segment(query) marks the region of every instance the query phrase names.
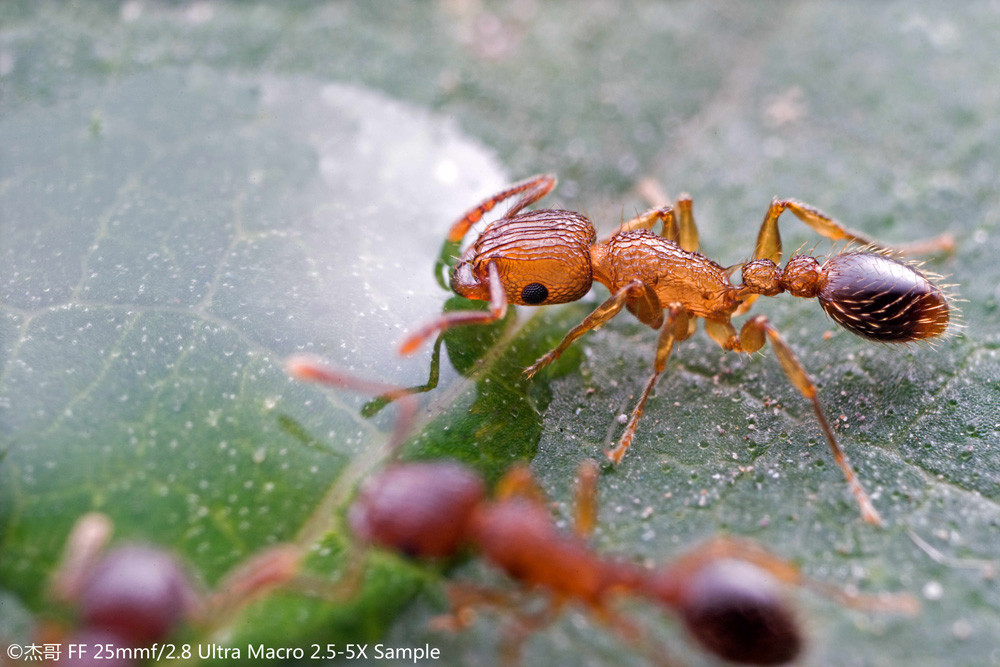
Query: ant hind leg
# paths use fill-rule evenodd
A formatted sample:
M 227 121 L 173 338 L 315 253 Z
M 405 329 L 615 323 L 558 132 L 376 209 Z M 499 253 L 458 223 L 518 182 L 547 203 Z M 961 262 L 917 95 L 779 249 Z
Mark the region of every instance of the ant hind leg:
M 740 352 L 751 353 L 758 351 L 769 341 L 786 375 L 794 387 L 811 402 L 814 413 L 826 439 L 836 463 L 840 467 L 860 509 L 862 517 L 866 522 L 882 526 L 881 519 L 867 493 L 862 486 L 846 455 L 839 445 L 819 402 L 817 387 L 798 358 L 765 316 L 759 315 L 747 321 L 743 326 L 738 336 L 729 336 L 722 347 Z M 716 324 L 717 332 L 709 334 L 719 343 L 718 334 L 727 327 Z M 731 324 L 727 328 L 735 334 Z
M 918 241 L 894 248 L 881 243 L 859 232 L 848 228 L 841 223 L 810 205 L 793 199 L 784 200 L 775 198 L 770 204 L 760 228 L 754 252 L 753 259 L 770 259 L 776 263 L 780 263 L 782 252 L 780 235 L 778 229 L 778 219 L 785 210 L 791 211 L 795 216 L 824 238 L 834 241 L 847 241 L 884 250 L 894 254 L 915 255 L 937 252 L 953 252 L 955 243 L 954 238 L 949 232 L 923 241 Z
M 574 532 L 579 536 L 585 538 L 592 534 L 597 522 L 597 486 L 599 471 L 597 463 L 592 459 L 586 459 L 578 466 L 578 475 L 575 493 L 575 515 Z

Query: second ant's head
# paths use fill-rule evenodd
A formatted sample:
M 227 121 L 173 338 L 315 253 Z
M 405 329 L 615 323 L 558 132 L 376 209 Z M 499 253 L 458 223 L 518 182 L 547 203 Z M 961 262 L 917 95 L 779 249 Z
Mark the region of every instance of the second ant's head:
M 508 303 L 520 305 L 540 305 L 564 303 L 579 299 L 589 291 L 592 283 L 590 248 L 596 237 L 594 227 L 587 218 L 577 213 L 560 210 L 538 210 L 499 220 L 488 226 L 473 245 L 465 252 L 452 273 L 450 286 L 459 296 L 480 300 L 490 300 L 488 265 L 492 263 L 496 266 Z
M 446 558 L 455 555 L 465 542 L 472 513 L 485 496 L 485 485 L 475 472 L 455 462 L 437 461 L 400 464 L 387 468 L 366 483 L 349 509 L 348 520 L 353 533 L 359 540 L 393 550 L 407 556 L 422 558 Z

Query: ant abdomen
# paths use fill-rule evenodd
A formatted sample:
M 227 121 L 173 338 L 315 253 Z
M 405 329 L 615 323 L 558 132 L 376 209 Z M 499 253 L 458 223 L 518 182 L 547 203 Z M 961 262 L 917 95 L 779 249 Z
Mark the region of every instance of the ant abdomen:
M 938 337 L 944 333 L 949 323 L 949 305 L 944 293 L 915 268 L 884 255 L 864 252 L 837 254 L 822 264 L 817 297 L 825 312 L 840 325 L 861 336 L 877 341 L 890 343 L 918 341 Z
M 428 558 L 445 558 L 455 555 L 464 544 L 473 510 L 484 500 L 486 491 L 482 480 L 471 470 L 456 463 L 444 462 L 402 464 L 388 468 L 372 479 L 361 490 L 349 510 L 348 519 L 353 533 L 362 541 L 389 548 L 411 557 Z
M 765 570 L 745 561 L 726 558 L 710 562 L 696 569 L 683 584 L 677 609 L 687 629 L 705 649 L 726 660 L 740 664 L 773 665 L 784 664 L 796 658 L 802 649 L 803 639 L 797 619 L 782 595 L 777 581 Z

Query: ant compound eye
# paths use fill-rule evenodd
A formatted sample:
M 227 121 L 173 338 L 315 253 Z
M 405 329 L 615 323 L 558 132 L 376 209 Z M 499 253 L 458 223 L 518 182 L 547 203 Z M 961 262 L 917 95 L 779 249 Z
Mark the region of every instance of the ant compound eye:
M 705 649 L 728 661 L 746 664 L 771 665 L 783 664 L 794 659 L 801 650 L 802 637 L 794 615 L 782 598 L 777 582 L 765 570 L 744 561 L 726 559 L 710 563 L 699 569 L 686 584 L 687 589 L 680 611 L 686 627 Z
M 536 305 L 544 302 L 548 298 L 549 290 L 542 284 L 537 282 L 526 285 L 521 292 L 521 300 L 528 305 Z

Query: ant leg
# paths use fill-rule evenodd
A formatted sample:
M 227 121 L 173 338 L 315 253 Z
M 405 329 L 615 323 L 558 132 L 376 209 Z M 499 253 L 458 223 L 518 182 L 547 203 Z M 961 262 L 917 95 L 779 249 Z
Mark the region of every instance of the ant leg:
M 389 404 L 411 394 L 423 393 L 433 390 L 438 386 L 440 371 L 440 354 L 443 341 L 443 335 L 439 334 L 433 344 L 428 378 L 426 384 L 409 387 L 394 389 L 379 395 L 363 405 L 360 411 L 361 417 L 370 418 L 376 414 Z
M 678 304 L 671 304 L 667 309 L 667 314 L 658 339 L 656 355 L 654 363 L 654 372 L 648 381 L 637 405 L 633 410 L 631 417 L 619 442 L 613 449 L 605 452 L 607 456 L 613 463 L 618 464 L 624 456 L 635 434 L 638 422 L 643 413 L 644 406 L 658 378 L 665 368 L 675 340 L 682 340 L 687 337 L 688 327 L 688 319 L 687 312 Z
M 556 348 L 546 354 L 523 372 L 530 378 L 540 370 L 557 359 L 568 346 L 587 331 L 598 328 L 617 315 L 630 299 L 635 299 L 641 306 L 636 305 L 637 310 L 630 309 L 637 314 L 649 318 L 653 317 L 652 313 L 657 313 L 655 320 L 643 322 L 658 329 L 662 321 L 662 309 L 658 305 L 658 298 L 652 288 L 637 279 L 627 284 L 599 306 L 578 325 L 569 331 Z
M 596 525 L 598 508 L 597 503 L 597 486 L 599 471 L 597 463 L 591 459 L 586 459 L 579 465 L 577 483 L 575 493 L 575 519 L 574 532 L 579 536 L 585 538 L 591 535 Z
M 416 351 L 426 339 L 457 325 L 488 324 L 503 318 L 506 314 L 507 304 L 506 296 L 495 264 L 490 262 L 487 267 L 489 279 L 490 303 L 490 311 L 465 311 L 448 313 L 428 323 L 423 327 L 405 338 L 400 347 L 400 355 L 409 355 Z
M 298 379 L 315 382 L 368 395 L 394 395 L 399 403 L 399 412 L 392 433 L 386 446 L 390 452 L 394 452 L 403 442 L 416 412 L 416 401 L 412 393 L 403 388 L 397 386 L 361 379 L 336 370 L 320 361 L 307 356 L 296 356 L 286 360 L 285 367 L 288 374 Z
M 699 251 L 699 241 L 692 211 L 691 197 L 683 192 L 676 202 L 675 207 L 680 217 L 680 226 L 674 234 L 668 234 L 665 228 L 662 234 L 665 238 L 678 242 L 682 249 L 693 252 Z M 653 178 L 645 177 L 637 185 L 636 191 L 653 207 L 664 208 L 669 198 L 658 182 Z
M 555 187 L 557 180 L 555 176 L 550 174 L 540 174 L 517 183 L 487 198 L 468 211 L 452 225 L 435 266 L 435 275 L 442 286 L 447 290 L 447 269 L 452 263 L 466 234 L 473 225 L 480 221 L 485 214 L 502 202 L 518 194 L 523 194 L 504 216 L 510 217 L 545 196 Z
M 114 528 L 109 516 L 98 512 L 90 512 L 77 519 L 67 538 L 63 553 L 56 572 L 49 585 L 49 592 L 57 600 L 68 603 L 77 599 L 80 594 L 87 574 L 99 560 L 112 535 Z
M 223 625 L 223 619 L 229 619 L 242 609 L 265 593 L 277 588 L 294 587 L 296 578 L 299 574 L 300 566 L 305 556 L 305 551 L 301 546 L 290 544 L 278 544 L 262 550 L 226 574 L 218 585 L 216 591 L 211 594 L 204 603 L 204 611 L 205 621 L 214 625 Z
M 468 211 L 457 221 L 452 226 L 447 237 L 449 241 L 460 243 L 469 229 L 498 204 L 518 194 L 524 193 L 522 197 L 516 202 L 504 217 L 512 217 L 525 207 L 539 200 L 551 191 L 557 183 L 557 178 L 550 174 L 539 174 L 517 183 L 489 197 Z
M 528 500 L 541 506 L 545 505 L 546 499 L 529 468 L 525 465 L 514 465 L 499 479 L 494 492 L 495 499 L 499 501 L 515 498 L 520 498 Z
M 699 237 L 693 214 L 693 202 L 690 196 L 685 193 L 682 193 L 676 203 L 680 221 L 680 230 L 678 242 L 682 249 L 691 252 L 698 252 L 700 247 Z
M 612 238 L 620 233 L 643 229 L 652 229 L 658 222 L 662 223 L 661 236 L 674 241 L 678 241 L 680 237 L 680 231 L 673 207 L 667 206 L 657 209 L 653 209 L 624 222 L 610 235 L 598 243 L 606 243 Z
M 774 198 L 769 206 L 759 231 L 752 259 L 769 259 L 779 265 L 782 255 L 782 247 L 778 225 L 778 219 L 785 210 L 790 210 L 793 214 L 819 234 L 830 240 L 849 240 L 865 245 L 882 246 L 860 233 L 849 229 L 840 223 L 807 204 L 793 200 L 785 200 Z
M 683 193 L 676 203 L 676 208 L 668 206 L 651 210 L 621 224 L 619 228 L 611 235 L 600 242 L 604 243 L 619 233 L 641 229 L 652 229 L 657 222 L 662 222 L 661 236 L 678 243 L 683 250 L 695 252 L 700 248 L 698 233 L 693 215 L 691 197 Z
M 770 259 L 778 264 L 781 258 L 781 242 L 777 224 L 778 218 L 785 210 L 789 210 L 799 219 L 823 237 L 833 241 L 845 240 L 868 246 L 872 246 L 895 253 L 907 255 L 924 254 L 942 251 L 950 252 L 954 250 L 955 241 L 953 235 L 945 233 L 931 239 L 911 243 L 895 248 L 889 247 L 845 226 L 841 223 L 810 205 L 803 202 L 791 199 L 786 200 L 774 199 L 766 214 L 758 236 L 753 259 Z
M 860 244 L 873 246 L 899 254 L 906 255 L 918 255 L 939 252 L 953 252 L 955 247 L 954 235 L 947 232 L 933 238 L 915 241 L 898 246 L 890 247 L 869 238 L 856 231 L 847 228 L 840 223 L 808 204 L 795 200 L 786 200 L 785 204 L 793 214 L 823 236 L 832 240 L 849 240 Z
M 741 352 L 752 353 L 762 348 L 766 340 L 770 342 L 786 375 L 797 390 L 810 401 L 817 419 L 837 464 L 841 468 L 847 482 L 860 508 L 862 517 L 866 522 L 882 526 L 881 518 L 861 484 L 846 455 L 840 447 L 820 405 L 817 388 L 798 358 L 776 330 L 763 315 L 758 315 L 747 321 L 743 326 L 738 337 L 730 341 L 733 346 L 723 345 L 724 348 Z

